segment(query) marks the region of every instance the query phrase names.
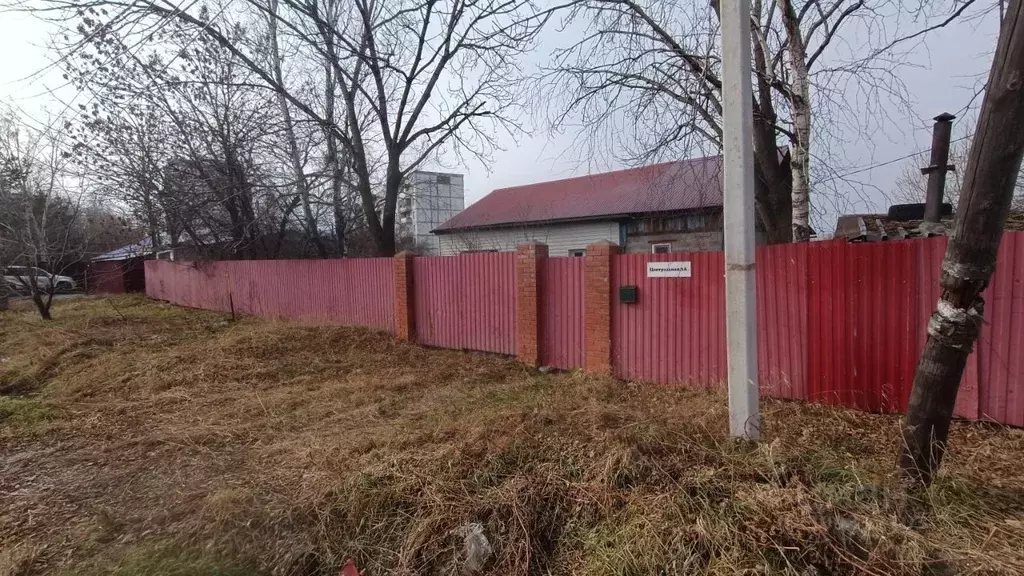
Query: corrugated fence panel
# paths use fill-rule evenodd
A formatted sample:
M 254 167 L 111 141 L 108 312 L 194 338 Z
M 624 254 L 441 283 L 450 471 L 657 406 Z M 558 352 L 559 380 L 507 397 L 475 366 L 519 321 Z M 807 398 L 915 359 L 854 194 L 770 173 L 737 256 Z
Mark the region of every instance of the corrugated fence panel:
M 756 255 L 759 386 L 763 394 L 774 397 L 803 399 L 807 397 L 807 338 L 808 244 L 790 244 L 758 247 Z
M 561 369 L 571 369 L 583 367 L 585 363 L 585 320 L 584 257 L 549 257 L 543 261 L 540 271 L 540 313 L 541 333 L 540 352 L 542 364 Z
M 164 270 L 159 260 L 147 261 L 144 264 L 146 278 L 146 294 L 148 298 L 167 300 L 163 295 L 165 291 L 166 280 L 164 276 Z
M 420 257 L 413 260 L 414 310 L 417 341 L 426 345 L 446 348 L 478 350 L 506 354 L 516 354 L 516 323 L 515 252 L 464 254 L 456 256 Z
M 159 261 L 150 261 L 146 263 L 147 279 L 147 294 L 183 306 L 228 312 L 230 308 L 229 290 L 227 284 L 224 267 L 219 262 L 201 263 L 190 263 Z M 149 280 L 151 274 L 156 280 L 151 287 Z
M 613 368 L 617 376 L 626 379 L 666 383 L 682 383 L 700 387 L 715 386 L 724 381 L 726 370 L 724 294 L 724 262 L 722 252 L 703 252 L 699 253 L 651 254 L 628 254 L 614 256 L 612 268 L 613 306 L 612 312 Z M 648 262 L 665 262 L 690 260 L 692 276 L 688 278 L 647 278 Z M 618 286 L 631 285 L 639 287 L 636 304 L 621 303 L 618 298 Z
M 977 351 L 979 368 L 980 396 L 979 407 L 980 417 L 1015 426 L 1024 426 L 1024 232 L 1008 233 L 1004 234 L 998 254 L 995 272 L 985 297 L 986 302 L 985 315 L 988 323 L 983 326 Z
M 358 281 L 370 288 L 365 291 L 352 290 L 349 296 L 349 303 L 351 307 L 351 317 L 364 325 L 375 326 L 382 329 L 393 330 L 395 323 L 395 292 L 394 261 L 389 258 L 376 258 L 372 259 L 355 259 L 345 261 L 347 278 Z M 348 285 L 353 286 L 351 280 Z
M 461 349 L 463 341 L 460 334 L 463 316 L 459 302 L 461 289 L 458 285 L 459 275 L 459 256 L 443 256 L 441 257 L 421 257 L 413 259 L 413 295 L 416 337 L 417 342 L 426 345 L 447 348 Z
M 816 243 L 809 248 L 808 366 L 808 400 L 831 404 L 838 404 L 870 411 L 898 412 L 905 404 L 911 387 L 916 360 L 915 347 L 918 310 L 917 292 L 918 282 L 913 242 L 898 242 L 849 244 L 842 242 Z
M 232 308 L 239 313 L 271 318 L 284 318 L 367 326 L 392 331 L 394 324 L 394 264 L 391 258 L 371 258 L 367 259 L 327 260 L 227 261 L 202 263 L 146 261 L 147 295 L 184 306 L 229 312 Z
M 465 296 L 463 306 L 467 315 L 464 330 L 468 342 L 463 348 L 507 354 L 516 354 L 516 313 L 515 252 L 502 252 L 498 253 L 482 253 L 462 255 L 463 273 L 459 286 Z

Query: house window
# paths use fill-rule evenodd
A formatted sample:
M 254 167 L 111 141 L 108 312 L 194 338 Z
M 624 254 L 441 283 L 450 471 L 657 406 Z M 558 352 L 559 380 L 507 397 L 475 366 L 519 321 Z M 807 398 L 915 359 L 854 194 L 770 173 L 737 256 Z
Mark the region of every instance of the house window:
M 441 184 L 446 185 L 451 184 L 451 178 L 449 175 L 445 175 L 439 174 L 436 179 L 437 184 Z
M 721 215 L 714 213 L 697 213 L 666 217 L 657 217 L 636 219 L 627 222 L 626 227 L 627 235 L 635 235 L 656 234 L 676 232 L 715 230 L 721 228 Z
M 666 254 L 671 252 L 671 245 L 670 241 L 665 243 L 658 243 L 652 244 L 651 248 L 652 254 Z
M 586 256 L 586 249 L 571 249 L 567 251 L 570 257 L 582 257 Z

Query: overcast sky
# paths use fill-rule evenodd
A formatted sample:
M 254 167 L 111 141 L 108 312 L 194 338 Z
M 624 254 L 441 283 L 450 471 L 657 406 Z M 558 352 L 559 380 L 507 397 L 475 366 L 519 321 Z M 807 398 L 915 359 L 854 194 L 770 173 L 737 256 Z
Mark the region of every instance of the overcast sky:
M 845 158 L 843 172 L 856 171 L 849 178 L 862 184 L 843 184 L 841 190 L 850 200 L 850 210 L 884 210 L 892 200 L 886 195 L 908 162 L 892 160 L 929 148 L 932 117 L 945 110 L 960 115 L 954 128 L 954 138 L 964 134 L 963 126 L 974 118 L 980 97 L 971 109 L 964 111 L 976 94 L 980 79 L 989 68 L 998 30 L 997 16 L 993 12 L 987 17 L 958 22 L 931 33 L 909 58 L 901 75 L 910 91 L 914 117 L 900 120 L 870 135 L 852 138 L 840 148 Z M 551 134 L 543 129 L 543 122 L 535 122 L 533 136 L 502 140 L 503 151 L 498 151 L 489 167 L 474 161 L 465 166 L 455 166 L 456 158 L 441 168 L 465 174 L 467 204 L 496 188 L 575 176 L 619 167 L 607 155 L 573 147 L 574 134 Z M 50 29 L 28 15 L 1 13 L 0 18 L 0 53 L 5 57 L 0 72 L 0 100 L 13 104 L 29 114 L 37 114 L 43 109 L 61 113 L 65 107 L 48 92 L 55 89 L 62 99 L 74 98 L 56 70 L 39 75 L 53 59 L 44 49 Z M 819 213 L 817 225 L 829 232 L 834 222 L 834 211 L 826 208 L 823 216 Z M 530 58 L 534 66 L 547 60 L 550 42 L 542 45 Z

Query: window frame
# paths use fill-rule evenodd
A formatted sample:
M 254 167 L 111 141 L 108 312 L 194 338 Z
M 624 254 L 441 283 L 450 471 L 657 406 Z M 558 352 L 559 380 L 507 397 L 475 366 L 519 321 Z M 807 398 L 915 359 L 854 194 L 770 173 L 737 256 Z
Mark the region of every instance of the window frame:
M 567 249 L 567 253 L 569 257 L 586 257 L 586 249 L 584 248 L 582 249 Z
M 651 244 L 651 254 L 667 254 L 672 252 L 672 242 L 670 241 L 668 242 L 656 242 Z M 657 251 L 659 247 L 664 247 L 665 251 L 661 252 Z

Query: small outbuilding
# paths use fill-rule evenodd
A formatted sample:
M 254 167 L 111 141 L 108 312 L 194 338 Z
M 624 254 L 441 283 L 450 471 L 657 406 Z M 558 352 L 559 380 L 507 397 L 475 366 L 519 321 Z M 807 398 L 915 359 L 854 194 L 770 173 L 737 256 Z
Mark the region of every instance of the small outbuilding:
M 138 242 L 127 245 L 94 258 L 90 262 L 87 275 L 87 290 L 92 293 L 106 293 L 111 294 L 141 292 L 145 292 L 145 275 L 144 264 L 145 260 L 153 258 L 154 252 L 151 239 L 147 238 Z

